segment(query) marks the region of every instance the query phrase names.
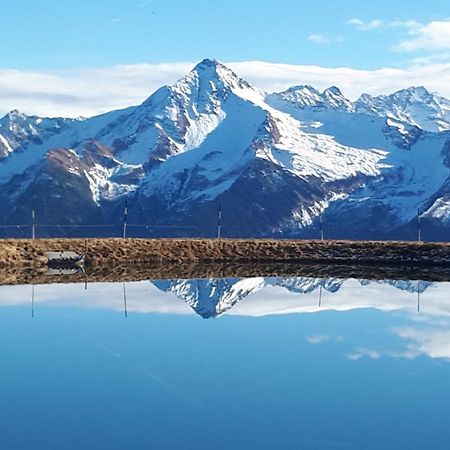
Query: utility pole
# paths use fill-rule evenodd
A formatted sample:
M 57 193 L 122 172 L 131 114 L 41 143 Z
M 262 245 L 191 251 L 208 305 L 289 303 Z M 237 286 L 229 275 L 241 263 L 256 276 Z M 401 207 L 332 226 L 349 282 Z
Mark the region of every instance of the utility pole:
M 219 204 L 218 213 L 218 217 L 217 234 L 217 238 L 220 239 L 221 237 L 221 227 L 222 211 L 221 204 Z
M 126 199 L 125 202 L 124 211 L 123 228 L 123 237 L 125 240 L 127 233 L 127 223 L 128 205 L 128 199 Z
M 35 240 L 35 211 L 33 208 L 32 213 L 32 240 Z

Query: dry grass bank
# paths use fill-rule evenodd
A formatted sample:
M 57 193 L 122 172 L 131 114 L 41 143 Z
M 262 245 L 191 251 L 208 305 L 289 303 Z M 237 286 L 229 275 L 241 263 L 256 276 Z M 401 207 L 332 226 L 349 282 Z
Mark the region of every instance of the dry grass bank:
M 71 250 L 87 256 L 87 273 L 90 281 L 131 281 L 162 278 L 200 278 L 268 276 L 299 276 L 376 279 L 384 278 L 399 279 L 450 280 L 450 244 L 441 243 L 386 242 L 263 240 L 164 239 L 46 239 L 40 240 L 0 240 L 0 284 L 62 282 L 76 282 L 83 279 L 82 273 L 62 277 L 44 275 L 47 263 L 46 251 Z
M 88 264 L 92 266 L 112 266 L 158 262 L 178 262 L 225 261 L 242 262 L 246 261 L 285 262 L 341 262 L 391 264 L 437 265 L 450 265 L 450 243 L 434 243 L 359 241 L 312 241 L 290 240 L 169 239 L 43 239 L 41 240 L 0 240 L 0 267 L 29 266 L 42 267 L 46 265 L 45 253 L 49 251 L 70 250 L 86 255 Z

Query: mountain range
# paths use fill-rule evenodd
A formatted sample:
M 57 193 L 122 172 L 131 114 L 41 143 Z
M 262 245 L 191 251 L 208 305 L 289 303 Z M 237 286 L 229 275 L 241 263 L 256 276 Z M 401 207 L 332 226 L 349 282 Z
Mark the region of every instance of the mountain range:
M 222 235 L 229 237 L 261 236 L 290 237 L 318 237 L 319 221 L 323 223 L 325 237 L 371 239 L 416 239 L 418 210 L 427 240 L 449 240 L 450 233 L 450 101 L 429 92 L 424 87 L 412 87 L 387 96 L 374 97 L 364 94 L 355 102 L 348 100 L 336 86 L 321 92 L 310 86 L 294 86 L 283 92 L 267 94 L 252 86 L 220 62 L 206 59 L 173 86 L 163 86 L 140 105 L 90 118 L 42 118 L 13 111 L 0 119 L 0 206 L 3 212 L 0 221 L 5 234 L 29 226 L 33 209 L 41 233 L 60 235 L 119 233 L 126 201 L 128 205 L 129 236 L 216 236 L 218 209 L 222 212 Z

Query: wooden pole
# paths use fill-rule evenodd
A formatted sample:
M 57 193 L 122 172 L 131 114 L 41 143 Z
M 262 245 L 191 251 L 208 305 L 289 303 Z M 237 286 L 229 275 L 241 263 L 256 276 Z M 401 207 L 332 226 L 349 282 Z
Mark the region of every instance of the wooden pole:
M 422 241 L 421 230 L 421 220 L 420 211 L 418 208 L 417 213 L 417 218 L 418 236 L 418 242 L 420 242 Z
M 222 211 L 221 204 L 219 204 L 218 215 L 218 219 L 217 234 L 217 238 L 220 239 L 221 237 L 221 227 Z
M 128 199 L 126 199 L 125 202 L 124 211 L 123 228 L 123 238 L 125 239 L 127 235 L 127 223 L 128 205 Z
M 32 239 L 35 240 L 35 211 L 33 208 L 32 213 Z
M 322 242 L 324 239 L 323 221 L 322 213 L 320 213 L 319 216 L 320 232 L 320 238 Z

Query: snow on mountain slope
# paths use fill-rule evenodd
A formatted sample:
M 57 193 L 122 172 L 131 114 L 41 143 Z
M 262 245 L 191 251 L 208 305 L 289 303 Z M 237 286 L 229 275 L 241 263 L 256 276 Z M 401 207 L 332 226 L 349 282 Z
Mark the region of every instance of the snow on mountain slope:
M 350 228 L 354 234 L 366 239 L 374 238 L 409 239 L 417 236 L 416 220 L 418 211 L 429 222 L 433 220 L 443 232 L 448 224 L 445 211 L 448 206 L 445 199 L 449 197 L 449 188 L 450 168 L 446 162 L 444 151 L 450 140 L 450 133 L 422 133 L 410 149 L 391 150 L 385 160 L 386 166 L 380 178 L 371 181 L 347 198 L 338 200 L 328 208 L 324 217 L 333 233 L 333 237 L 344 237 Z M 442 239 L 443 234 L 436 234 L 436 239 Z M 342 217 L 346 217 L 346 224 L 343 225 Z M 428 234 L 427 239 L 433 238 L 433 234 Z M 401 231 L 393 233 L 396 228 Z
M 87 143 L 91 141 L 92 136 L 118 116 L 122 116 L 124 111 L 116 111 L 89 119 L 50 119 L 24 115 L 16 111 L 11 112 L 0 120 L 0 134 L 14 151 L 10 151 L 0 159 L 0 183 L 6 183 L 15 176 L 22 174 L 28 169 L 42 160 L 48 152 L 56 148 L 73 149 L 77 147 L 81 148 Z
M 351 112 L 355 109 L 351 101 L 344 97 L 341 91 L 335 86 L 328 88 L 321 93 L 313 87 L 308 85 L 294 86 L 283 92 L 266 95 L 267 103 L 272 104 L 276 109 L 279 104 L 289 103 L 293 105 L 298 109 L 312 109 L 316 111 L 330 109 Z
M 198 147 L 182 154 L 176 155 L 161 164 L 149 173 L 143 187 L 143 193 L 153 194 L 156 192 L 163 197 L 168 195 L 179 200 L 184 199 L 186 195 L 191 198 L 196 198 L 200 196 L 204 198 L 214 198 L 221 192 L 231 185 L 252 156 L 249 148 L 253 138 L 265 116 L 264 111 L 254 105 L 235 96 L 231 95 L 222 106 L 223 118 L 218 127 L 207 135 Z
M 302 131 L 309 134 L 325 134 L 332 137 L 341 144 L 358 148 L 369 149 L 394 150 L 398 148 L 410 148 L 421 133 L 420 129 L 412 125 L 384 117 L 378 117 L 361 113 L 355 113 L 352 108 L 341 108 L 327 107 L 324 103 L 320 108 L 308 106 L 303 97 L 303 91 L 295 90 L 296 95 L 287 95 L 288 91 L 268 95 L 265 100 L 273 107 L 295 118 L 300 122 Z M 345 97 L 342 102 L 351 103 Z
M 187 193 L 190 199 L 195 198 L 212 199 L 225 190 L 237 179 L 245 166 L 255 158 L 264 159 L 302 179 L 321 178 L 325 183 L 359 176 L 374 177 L 380 174 L 381 161 L 385 155 L 384 151 L 374 150 L 366 151 L 338 144 L 332 137 L 321 135 L 309 135 L 301 131 L 299 122 L 268 107 L 263 108 L 233 95 L 227 99 L 223 109 L 226 116 L 220 126 L 209 135 L 198 148 L 187 153 L 174 156 L 150 173 L 144 185 L 143 193 L 164 195 L 169 195 L 181 201 Z M 237 128 L 243 130 L 236 133 Z
M 72 119 L 55 118 L 57 119 L 43 118 L 35 116 L 28 116 L 15 110 L 0 119 L 0 158 L 3 158 L 26 142 L 32 142 L 36 144 L 41 144 L 51 136 L 62 132 L 76 121 Z
M 140 106 L 112 112 L 77 123 L 56 137 L 49 136 L 44 146 L 41 141 L 31 140 L 23 142 L 20 153 L 9 158 L 0 165 L 0 178 L 5 182 L 13 176 L 23 172 L 41 159 L 50 148 L 71 148 L 80 154 L 84 154 L 86 142 L 91 140 L 99 142 L 102 146 L 110 148 L 112 154 L 126 164 L 135 166 L 147 164 L 151 161 L 163 161 L 172 155 L 198 147 L 210 132 L 218 127 L 226 115 L 220 106 L 232 92 L 236 92 L 244 98 L 254 98 L 263 96 L 224 66 L 216 61 L 205 60 L 199 64 L 185 77 L 172 87 L 163 87 L 154 94 Z M 230 133 L 222 137 L 226 140 L 233 136 L 240 139 L 240 133 Z M 235 125 L 240 110 L 232 111 Z M 103 177 L 99 172 L 95 178 L 105 180 L 106 172 Z
M 422 218 L 429 218 L 445 225 L 448 226 L 450 225 L 450 190 L 443 196 L 439 196 L 435 199 L 431 205 L 426 211 L 422 213 Z
M 363 94 L 355 103 L 355 110 L 358 112 L 392 118 L 396 120 L 414 125 L 426 131 L 436 132 L 441 131 L 450 130 L 450 101 L 442 97 L 430 93 L 423 87 L 410 87 L 410 88 L 398 91 L 390 95 L 384 95 L 373 97 L 367 94 Z
M 247 297 L 250 293 L 258 291 L 264 286 L 264 278 L 254 278 L 250 279 L 221 279 L 199 280 L 161 280 L 152 282 L 156 287 L 165 292 L 172 292 L 182 299 L 200 315 L 204 318 L 217 317 L 221 315 L 230 309 L 239 301 Z
M 28 116 L 15 110 L 0 119 L 0 160 L 2 163 L 17 149 L 23 150 L 27 146 L 41 146 L 51 138 L 65 132 L 79 120 L 58 118 L 42 118 L 35 116 Z
M 229 96 L 233 94 L 247 100 L 262 97 L 260 93 L 218 61 L 205 60 L 200 63 L 188 74 L 172 86 L 165 86 L 158 90 L 141 105 L 131 110 L 129 114 L 120 116 L 97 133 L 94 138 L 113 148 L 116 155 L 125 162 L 133 164 L 146 164 L 150 159 L 160 161 L 176 154 L 198 148 L 210 133 L 220 126 L 228 113 L 222 109 Z M 241 112 L 237 110 L 229 112 L 235 114 Z
M 321 178 L 326 182 L 336 181 L 353 177 L 374 177 L 379 175 L 379 162 L 386 155 L 382 150 L 365 150 L 340 145 L 331 137 L 317 134 L 313 136 L 302 131 L 300 122 L 289 115 L 275 109 L 266 103 L 263 95 L 218 63 L 208 63 L 208 79 L 215 88 L 212 95 L 207 89 L 200 89 L 201 95 L 195 94 L 195 104 L 204 109 L 204 105 L 197 100 L 208 96 L 215 109 L 217 127 L 201 135 L 202 140 L 197 137 L 195 141 L 200 144 L 194 149 L 186 145 L 183 150 L 179 152 L 150 172 L 143 184 L 142 193 L 148 196 L 157 195 L 171 201 L 183 202 L 194 199 L 212 200 L 232 185 L 248 165 L 256 158 L 264 159 L 299 178 L 305 180 L 312 177 Z M 198 80 L 198 68 L 175 86 L 174 91 L 183 93 L 183 105 L 192 105 L 192 88 L 188 88 L 192 79 Z M 333 88 L 323 94 L 331 99 L 337 94 Z M 330 193 L 328 198 L 332 198 L 334 194 Z
M 357 147 L 368 149 L 385 149 L 386 155 L 379 167 L 380 175 L 368 181 L 365 185 L 348 196 L 338 199 L 327 212 L 327 219 L 335 225 L 343 217 L 348 217 L 349 223 L 360 222 L 360 232 L 369 223 L 375 229 L 381 230 L 400 224 L 407 224 L 416 217 L 418 209 L 425 212 L 429 206 L 429 202 L 442 188 L 450 174 L 444 150 L 450 137 L 449 133 L 438 133 L 426 132 L 413 125 L 395 119 L 365 114 L 361 112 L 351 112 L 330 108 L 326 109 L 308 108 L 302 100 L 298 106 L 295 98 L 273 94 L 267 99 L 273 105 L 296 118 L 302 123 L 302 130 L 315 136 L 320 132 L 331 136 L 341 144 L 352 144 Z M 444 217 L 442 204 L 432 215 L 436 217 Z
M 425 135 L 417 141 L 412 151 L 406 151 L 391 152 L 385 161 L 390 167 L 383 175 L 382 182 L 370 183 L 353 197 L 354 202 L 380 202 L 389 207 L 401 220 L 406 222 L 416 218 L 418 208 L 422 210 L 431 196 L 439 190 L 449 176 L 449 168 L 443 163 L 442 149 L 446 141 L 450 136 L 441 136 Z

